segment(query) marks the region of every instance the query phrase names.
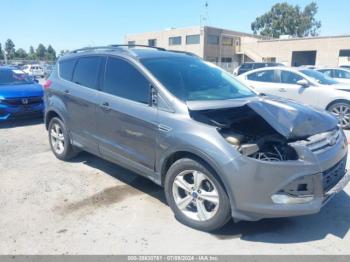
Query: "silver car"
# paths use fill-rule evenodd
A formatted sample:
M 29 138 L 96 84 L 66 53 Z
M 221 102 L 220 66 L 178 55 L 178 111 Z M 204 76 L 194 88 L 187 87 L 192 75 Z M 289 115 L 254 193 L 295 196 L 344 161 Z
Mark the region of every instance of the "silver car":
M 170 51 L 159 48 L 128 46 L 109 46 L 77 50 L 61 57 L 45 85 L 45 101 L 46 105 L 45 120 L 52 151 L 58 159 L 67 160 L 77 155 L 79 151 L 84 150 L 132 170 L 164 187 L 167 202 L 179 221 L 198 230 L 211 231 L 224 226 L 230 219 L 251 221 L 267 218 L 306 215 L 319 212 L 322 206 L 347 184 L 350 175 L 346 173 L 347 142 L 342 129 L 338 127 L 337 119 L 327 112 L 310 108 L 285 99 L 259 95 L 219 68 L 189 53 Z

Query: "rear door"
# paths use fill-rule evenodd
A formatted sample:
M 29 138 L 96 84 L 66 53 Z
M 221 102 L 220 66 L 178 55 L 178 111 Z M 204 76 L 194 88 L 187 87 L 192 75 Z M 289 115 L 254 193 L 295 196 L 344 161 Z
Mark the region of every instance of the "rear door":
M 98 144 L 95 136 L 96 132 L 96 109 L 99 99 L 99 92 L 98 90 L 100 82 L 100 70 L 105 62 L 106 58 L 102 56 L 84 56 L 77 59 L 72 76 L 71 81 L 66 83 L 62 91 L 67 106 L 69 118 L 68 121 L 68 126 L 74 142 L 87 151 L 98 152 Z
M 157 118 L 157 109 L 150 104 L 150 82 L 144 74 L 135 67 L 135 65 L 128 61 L 118 57 L 108 57 L 99 102 L 99 106 L 97 109 L 97 123 L 100 153 L 104 156 L 128 166 L 139 170 L 145 173 L 153 174 L 155 162 L 155 156 L 156 138 L 158 129 Z
M 278 82 L 276 78 L 276 70 L 270 69 L 266 69 L 268 70 L 263 70 L 256 72 L 251 72 L 253 73 L 247 75 L 245 80 L 247 84 L 258 92 L 261 93 L 266 93 L 264 94 L 283 96 L 284 94 L 279 92 L 280 89 L 283 88 Z

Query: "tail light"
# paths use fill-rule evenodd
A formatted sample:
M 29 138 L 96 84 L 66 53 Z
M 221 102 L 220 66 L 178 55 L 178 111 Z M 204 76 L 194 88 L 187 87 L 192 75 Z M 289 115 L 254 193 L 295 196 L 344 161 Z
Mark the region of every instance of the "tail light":
M 52 83 L 52 81 L 50 80 L 46 80 L 44 84 L 43 85 L 44 89 L 49 89 Z

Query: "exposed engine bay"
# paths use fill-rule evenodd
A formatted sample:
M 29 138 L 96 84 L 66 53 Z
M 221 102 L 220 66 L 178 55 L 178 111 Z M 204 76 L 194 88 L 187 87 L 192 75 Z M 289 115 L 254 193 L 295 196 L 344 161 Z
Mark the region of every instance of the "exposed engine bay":
M 265 121 L 264 119 L 248 106 L 241 106 L 243 107 L 195 111 L 191 111 L 191 117 L 198 121 L 212 125 L 217 127 L 220 134 L 243 155 L 264 161 L 278 161 L 297 160 L 298 158 L 297 154 L 293 148 L 287 144 L 293 141 L 290 141 L 280 134 Z

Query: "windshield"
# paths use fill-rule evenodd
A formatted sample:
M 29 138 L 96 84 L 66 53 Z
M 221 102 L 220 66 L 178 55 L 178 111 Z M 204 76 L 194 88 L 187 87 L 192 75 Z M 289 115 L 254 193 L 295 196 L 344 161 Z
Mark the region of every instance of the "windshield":
M 301 70 L 301 72 L 317 81 L 319 84 L 328 85 L 333 85 L 339 83 L 336 81 L 324 74 L 314 70 L 304 69 L 306 70 Z
M 145 59 L 141 60 L 142 63 L 170 92 L 178 98 L 183 101 L 224 100 L 255 96 L 255 93 L 241 83 L 236 80 L 229 74 L 211 64 L 194 57 L 178 57 L 174 58 L 167 58 Z
M 8 69 L 4 69 L 6 70 L 0 70 L 0 85 L 14 85 L 27 84 L 31 84 L 34 82 L 32 77 L 29 76 L 22 71 L 20 70 L 12 69 L 14 70 Z

